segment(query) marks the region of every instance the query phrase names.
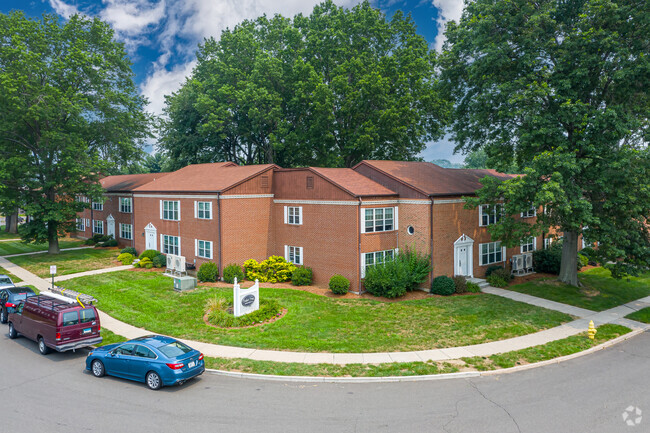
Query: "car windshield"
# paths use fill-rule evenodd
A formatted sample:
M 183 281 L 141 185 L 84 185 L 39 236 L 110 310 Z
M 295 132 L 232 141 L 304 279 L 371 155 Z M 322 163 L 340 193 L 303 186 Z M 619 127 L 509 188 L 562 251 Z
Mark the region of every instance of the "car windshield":
M 187 353 L 191 351 L 192 349 L 183 343 L 178 341 L 174 341 L 174 342 L 161 347 L 157 349 L 169 358 L 173 358 L 178 357 Z
M 27 296 L 27 293 L 17 293 L 19 294 L 14 294 L 12 297 L 15 302 L 25 300 Z
M 10 278 L 5 276 L 6 277 L 0 277 L 0 285 L 12 285 L 12 282 Z

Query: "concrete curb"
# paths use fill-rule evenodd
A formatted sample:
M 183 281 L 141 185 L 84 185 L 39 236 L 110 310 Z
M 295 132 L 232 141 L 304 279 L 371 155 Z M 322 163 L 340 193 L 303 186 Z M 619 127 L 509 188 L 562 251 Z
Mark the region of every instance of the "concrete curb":
M 281 381 L 288 382 L 319 383 L 382 383 L 428 381 L 469 378 L 513 373 L 564 362 L 590 354 L 615 345 L 647 331 L 643 329 L 636 329 L 626 334 L 586 350 L 572 354 L 548 360 L 535 363 L 503 369 L 480 372 L 476 371 L 440 374 L 428 375 L 372 377 L 339 377 L 309 376 L 287 376 L 269 375 L 227 371 L 212 369 L 206 369 L 206 373 L 222 376 L 253 380 Z

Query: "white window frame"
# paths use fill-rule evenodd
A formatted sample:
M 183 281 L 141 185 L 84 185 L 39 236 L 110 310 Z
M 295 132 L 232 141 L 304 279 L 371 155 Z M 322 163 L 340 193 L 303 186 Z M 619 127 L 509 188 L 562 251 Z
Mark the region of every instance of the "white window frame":
M 545 237 L 547 238 L 544 238 L 544 249 L 548 249 L 552 244 L 553 242 L 553 238 L 549 237 Z
M 86 218 L 85 221 L 85 227 L 91 228 L 91 223 L 89 218 Z
M 296 265 L 303 265 L 304 262 L 303 247 L 285 245 L 285 258 L 287 261 Z M 297 255 L 297 260 L 295 259 Z
M 303 225 L 303 213 L 302 206 L 284 206 L 284 223 L 292 225 Z
M 103 202 L 98 202 L 92 201 L 92 210 L 101 211 L 103 211 Z
M 484 204 L 479 206 L 479 226 L 483 227 L 498 223 L 502 216 L 503 210 L 503 206 L 500 204 L 490 205 L 492 204 Z M 492 210 L 489 212 L 483 211 L 488 208 Z M 484 216 L 486 220 L 484 223 Z
M 131 197 L 120 197 L 119 200 L 119 211 L 122 213 L 132 213 L 132 206 L 133 202 Z M 128 210 L 126 210 L 127 208 L 126 203 L 128 203 Z
M 530 205 L 532 206 L 525 212 L 521 212 L 520 217 L 523 218 L 531 218 L 536 216 L 537 209 L 536 208 L 534 205 Z
M 85 231 L 85 223 L 84 225 L 85 219 L 83 218 L 76 218 L 76 230 L 79 231 Z
M 162 220 L 177 221 L 181 221 L 180 206 L 180 201 L 176 200 L 160 200 L 160 219 Z M 175 209 L 169 209 L 170 204 L 175 204 Z M 164 208 L 167 207 L 167 209 Z
M 181 240 L 179 236 L 161 234 L 160 237 L 161 252 L 164 254 L 181 255 Z M 177 245 L 171 245 L 171 248 L 177 248 L 177 251 L 170 250 L 170 245 L 165 241 L 175 239 L 177 240 Z
M 95 234 L 104 234 L 104 221 L 100 220 L 93 220 L 92 223 L 92 233 Z M 101 231 L 98 231 L 96 230 L 98 225 L 97 223 L 99 223 L 100 228 L 101 226 Z
M 479 244 L 479 266 L 485 266 L 504 262 L 506 257 L 506 249 L 502 246 L 500 240 L 495 242 L 483 243 Z M 489 261 L 489 257 L 493 253 L 495 260 L 493 261 Z M 488 250 L 485 254 L 483 251 L 483 246 L 486 245 Z M 488 261 L 484 261 L 484 256 L 488 256 Z M 500 254 L 500 260 L 496 260 L 498 254 Z
M 361 209 L 361 222 L 360 220 L 361 233 L 375 233 L 393 231 L 398 230 L 398 207 L 383 207 L 379 208 L 365 208 Z M 386 210 L 391 210 L 392 214 L 392 225 L 390 229 L 385 228 L 387 225 Z M 378 212 L 381 211 L 381 218 L 378 218 Z M 367 226 L 368 222 L 371 222 L 371 227 Z M 373 218 L 368 219 L 369 214 Z M 381 221 L 380 225 L 377 224 Z M 377 229 L 379 226 L 380 230 Z
M 208 201 L 194 201 L 194 217 L 198 219 L 208 220 L 212 220 L 212 202 Z
M 361 254 L 361 278 L 365 278 L 366 270 L 369 266 L 373 266 L 378 264 L 382 264 L 386 262 L 386 257 L 388 254 L 392 260 L 398 253 L 398 249 L 390 249 L 388 250 L 376 251 Z M 372 258 L 372 260 L 368 259 Z
M 537 238 L 533 236 L 532 236 L 527 239 L 523 240 L 520 245 L 520 251 L 522 254 L 527 253 L 532 253 L 530 252 L 537 250 L 536 243 Z
M 213 259 L 213 242 L 204 240 L 195 239 L 195 256 L 200 258 L 209 259 Z M 204 255 L 201 255 L 202 250 L 204 251 Z M 201 248 L 201 243 L 203 243 L 203 248 Z M 206 250 L 209 255 L 205 255 Z
M 120 238 L 129 240 L 133 240 L 133 228 L 131 224 L 129 224 L 119 223 L 119 228 Z M 129 236 L 124 236 L 127 232 Z M 127 231 L 125 229 L 128 227 Z

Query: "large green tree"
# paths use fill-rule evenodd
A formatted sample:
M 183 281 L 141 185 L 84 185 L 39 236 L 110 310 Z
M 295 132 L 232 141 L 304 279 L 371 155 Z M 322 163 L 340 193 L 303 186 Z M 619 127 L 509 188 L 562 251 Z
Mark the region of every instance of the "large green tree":
M 167 98 L 166 115 L 160 146 L 180 167 L 191 163 L 227 160 L 243 163 L 277 163 L 283 166 L 316 165 L 349 167 L 364 159 L 414 159 L 429 140 L 439 137 L 445 112 L 443 104 L 435 91 L 435 53 L 430 50 L 425 39 L 417 34 L 413 21 L 398 12 L 389 20 L 366 1 L 351 9 L 345 9 L 328 1 L 316 6 L 309 16 L 298 15 L 292 19 L 276 16 L 270 19 L 264 16 L 252 21 L 244 21 L 233 29 L 224 31 L 219 40 L 209 39 L 198 48 L 196 68 L 180 90 Z
M 31 216 L 30 222 L 21 226 L 20 231 L 24 241 L 49 242 L 49 253 L 59 253 L 58 238 L 66 232 L 74 229 L 76 213 L 88 205 L 74 199 L 80 195 L 98 198 L 102 194 L 98 181 L 102 175 L 139 154 L 141 141 L 148 136 L 148 117 L 143 110 L 145 100 L 137 94 L 129 61 L 122 44 L 113 41 L 113 32 L 109 26 L 97 19 L 90 19 L 76 15 L 61 23 L 56 16 L 44 15 L 42 20 L 31 20 L 19 11 L 0 15 L 0 155 L 0 182 L 5 186 L 0 193 L 17 194 L 19 204 Z
M 577 286 L 576 254 L 579 235 L 583 235 L 587 243 L 599 242 L 598 254 L 603 262 L 616 263 L 610 267 L 616 277 L 650 265 L 650 242 L 647 222 L 650 217 L 650 156 L 648 150 L 648 130 L 650 67 L 650 5 L 647 0 L 475 0 L 468 3 L 459 23 L 450 23 L 446 32 L 447 40 L 443 56 L 443 85 L 454 103 L 453 134 L 459 150 L 485 149 L 490 161 L 504 171 L 514 160 L 525 175 L 503 182 L 486 179 L 477 199 L 470 204 L 503 202 L 505 217 L 491 229 L 492 236 L 512 246 L 531 234 L 538 234 L 550 227 L 558 227 L 564 237 L 560 281 Z M 538 213 L 537 223 L 531 226 L 513 217 L 532 205 L 546 210 Z

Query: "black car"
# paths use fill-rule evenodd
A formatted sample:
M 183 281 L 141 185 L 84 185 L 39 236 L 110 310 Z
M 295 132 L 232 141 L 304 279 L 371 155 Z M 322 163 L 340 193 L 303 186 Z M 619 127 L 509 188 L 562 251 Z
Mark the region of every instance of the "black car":
M 29 297 L 36 296 L 36 293 L 28 287 L 13 287 L 7 288 L 0 289 L 0 323 L 7 323 L 9 313 L 14 312 L 17 305 Z

